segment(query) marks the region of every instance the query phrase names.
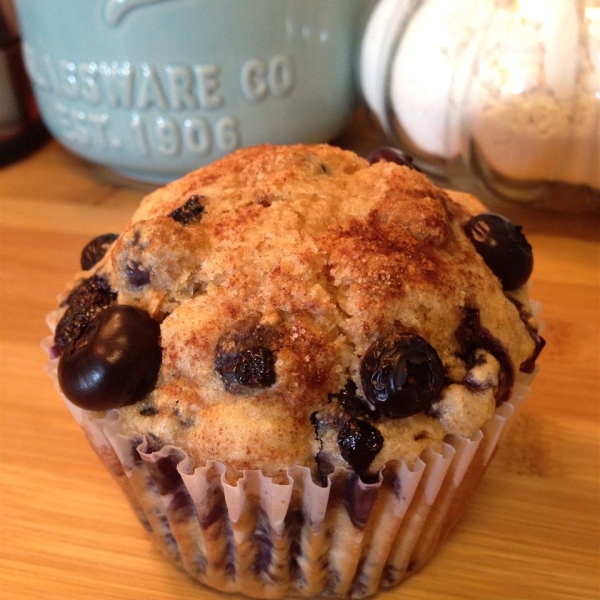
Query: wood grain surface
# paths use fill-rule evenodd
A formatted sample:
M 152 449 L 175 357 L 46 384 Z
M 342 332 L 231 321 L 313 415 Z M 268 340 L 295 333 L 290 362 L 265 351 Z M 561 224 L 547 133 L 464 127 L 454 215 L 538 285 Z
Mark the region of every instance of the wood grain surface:
M 225 597 L 197 584 L 168 562 L 153 548 L 122 495 L 87 444 L 44 372 L 45 356 L 38 343 L 47 333 L 43 318 L 55 305 L 55 298 L 76 270 L 80 249 L 93 235 L 120 230 L 149 186 L 127 182 L 83 162 L 52 141 L 33 155 L 0 171 L 1 225 L 1 498 L 1 536 L 0 595 L 1 599 L 122 600 L 162 600 L 215 599 Z M 493 207 L 522 224 L 535 250 L 532 296 L 543 301 L 548 345 L 541 359 L 541 374 L 461 522 L 427 568 L 394 590 L 379 594 L 381 600 L 433 600 L 452 599 L 493 600 L 597 600 L 599 596 L 599 487 L 600 223 L 597 216 L 547 213 L 508 205 Z M 366 130 L 341 141 L 362 151 L 377 139 Z

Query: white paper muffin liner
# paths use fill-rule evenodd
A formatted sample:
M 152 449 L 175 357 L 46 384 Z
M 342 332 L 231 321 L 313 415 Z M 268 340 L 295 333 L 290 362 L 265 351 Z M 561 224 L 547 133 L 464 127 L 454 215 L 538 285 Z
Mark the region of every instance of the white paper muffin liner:
M 153 452 L 151 442 L 138 433 L 121 434 L 118 411 L 110 410 L 100 419 L 64 400 L 85 433 L 92 447 L 123 489 L 133 508 L 159 549 L 197 580 L 215 589 L 260 598 L 280 598 L 284 596 L 311 596 L 364 597 L 394 585 L 423 567 L 460 517 L 514 415 L 529 392 L 529 386 L 537 371 L 530 375 L 518 373 L 511 398 L 498 407 L 493 417 L 473 437 L 447 436 L 441 454 L 427 449 L 411 468 L 401 462 L 388 462 L 377 483 L 364 484 L 354 472 L 338 467 L 328 478 L 326 488 L 314 482 L 309 468 L 297 466 L 287 469 L 288 483 L 274 483 L 259 471 L 248 471 L 233 485 L 225 479 L 226 465 L 212 460 L 193 470 L 186 452 L 170 445 Z M 57 359 L 50 360 L 47 369 L 60 393 L 56 375 Z M 50 337 L 42 344 L 48 351 L 53 343 Z M 55 321 L 55 314 L 48 317 L 51 327 Z M 542 306 L 535 303 L 536 314 Z

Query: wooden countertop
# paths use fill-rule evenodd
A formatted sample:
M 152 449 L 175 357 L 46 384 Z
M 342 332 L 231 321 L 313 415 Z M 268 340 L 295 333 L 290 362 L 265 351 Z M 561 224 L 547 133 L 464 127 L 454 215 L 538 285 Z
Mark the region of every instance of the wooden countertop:
M 47 334 L 43 317 L 55 306 L 55 298 L 76 269 L 80 249 L 93 235 L 120 230 L 149 186 L 128 183 L 82 162 L 52 141 L 31 156 L 0 171 L 2 279 L 1 288 L 1 507 L 1 550 L 0 597 L 5 599 L 148 600 L 218 599 L 224 596 L 199 586 L 155 551 L 122 495 L 98 461 L 43 371 L 45 357 L 38 342 Z M 501 210 L 523 226 L 536 252 L 532 296 L 544 303 L 547 345 L 534 388 L 461 522 L 426 569 L 394 590 L 379 595 L 382 600 L 488 600 L 531 599 L 548 600 L 599 599 L 599 489 L 600 220 L 589 215 L 546 214 L 504 205 Z M 365 148 L 374 139 L 367 136 L 354 141 Z

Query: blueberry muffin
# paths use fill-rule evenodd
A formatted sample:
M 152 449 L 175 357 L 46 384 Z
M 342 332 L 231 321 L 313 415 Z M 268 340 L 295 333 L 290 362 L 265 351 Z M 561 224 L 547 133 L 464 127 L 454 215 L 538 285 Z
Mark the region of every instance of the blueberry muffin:
M 395 583 L 421 567 L 450 528 L 489 460 L 506 420 L 526 390 L 526 380 L 543 345 L 526 287 L 533 268 L 532 250 L 518 225 L 487 211 L 474 197 L 437 188 L 396 150 L 382 149 L 365 159 L 331 146 L 259 146 L 241 150 L 147 195 L 121 235 L 107 234 L 92 240 L 82 252 L 81 268 L 49 323 L 54 331 L 50 350 L 60 389 L 102 459 L 117 477 L 157 543 L 197 579 L 219 589 L 261 597 L 279 597 L 289 593 L 365 596 Z

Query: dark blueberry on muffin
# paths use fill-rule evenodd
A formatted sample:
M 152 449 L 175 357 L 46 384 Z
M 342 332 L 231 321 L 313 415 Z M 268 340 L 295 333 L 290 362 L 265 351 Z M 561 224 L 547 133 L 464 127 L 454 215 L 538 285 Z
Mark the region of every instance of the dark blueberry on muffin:
M 504 290 L 515 290 L 527 282 L 533 270 L 533 256 L 532 249 L 520 227 L 500 215 L 489 213 L 482 213 L 471 218 L 465 225 L 465 232 L 487 265 L 500 280 Z
M 237 351 L 229 352 L 222 350 L 217 354 L 214 365 L 215 369 L 220 375 L 226 388 L 231 391 L 235 391 L 240 386 L 247 388 L 263 388 L 272 386 L 275 382 L 275 361 L 273 353 L 270 349 L 258 346 L 254 346 Z
M 378 412 L 371 407 L 363 397 L 358 394 L 357 386 L 352 380 L 348 380 L 343 388 L 339 392 L 328 394 L 329 401 L 337 400 L 343 408 L 345 413 L 352 417 L 369 416 L 376 419 Z
M 127 280 L 131 288 L 138 289 L 143 287 L 149 284 L 151 280 L 149 272 L 143 268 L 139 262 L 133 262 L 131 265 L 126 267 L 125 271 Z
M 382 449 L 384 442 L 383 437 L 377 428 L 366 421 L 352 418 L 347 421 L 338 434 L 338 445 L 343 459 L 347 462 L 360 474 L 365 473 L 375 457 Z
M 97 314 L 116 301 L 117 294 L 110 287 L 106 279 L 95 274 L 90 278 L 82 280 L 80 284 L 73 289 L 63 304 L 68 307 L 56 327 L 55 334 L 55 348 L 61 354 L 69 342 L 76 340 L 88 324 Z
M 204 196 L 193 195 L 181 206 L 170 213 L 169 216 L 174 220 L 182 225 L 186 225 L 198 223 L 200 221 L 204 208 L 200 201 Z
M 437 398 L 442 388 L 444 371 L 442 363 L 434 348 L 418 335 L 407 333 L 401 333 L 390 335 L 372 345 L 363 358 L 361 364 L 361 376 L 363 388 L 368 401 L 384 415 L 391 418 L 406 417 L 425 410 Z
M 498 362 L 500 369 L 498 376 L 498 387 L 496 393 L 496 405 L 500 404 L 508 399 L 514 382 L 514 368 L 507 353 L 506 349 L 500 340 L 492 335 L 490 331 L 481 325 L 480 311 L 472 307 L 462 307 L 463 320 L 456 332 L 456 337 L 461 349 L 460 356 L 465 362 L 467 368 L 471 369 L 476 364 L 476 350 L 482 349 L 490 353 Z
M 77 406 L 90 410 L 106 410 L 131 404 L 143 398 L 154 388 L 161 362 L 160 327 L 145 311 L 135 307 L 123 305 L 113 305 L 100 312 L 89 324 L 80 336 L 67 345 L 59 361 L 58 376 L 61 388 L 66 397 Z
M 82 270 L 89 270 L 103 258 L 111 244 L 119 238 L 118 234 L 112 233 L 107 233 L 93 238 L 82 250 L 80 258 L 80 262 Z

